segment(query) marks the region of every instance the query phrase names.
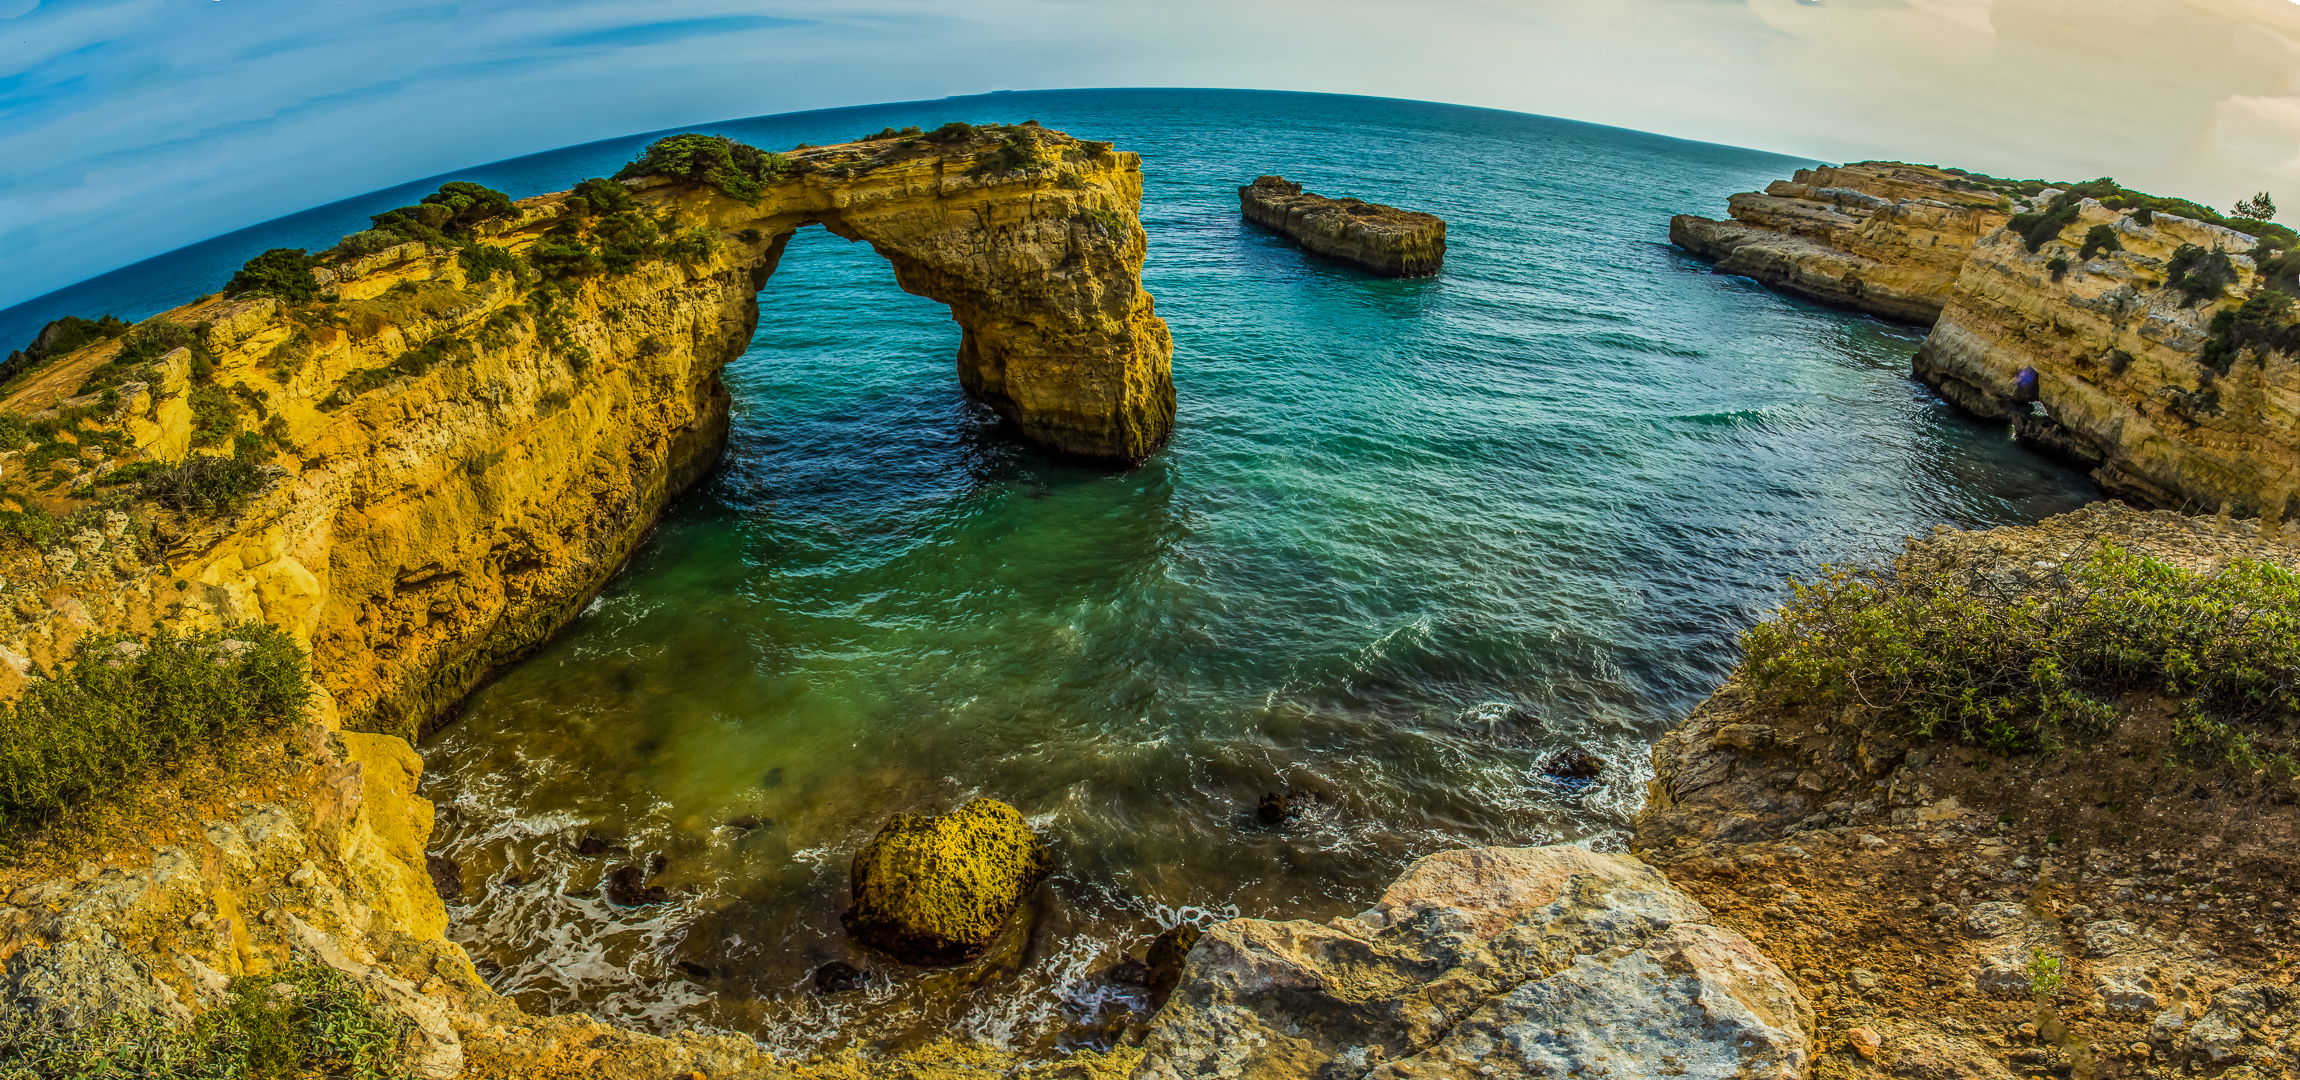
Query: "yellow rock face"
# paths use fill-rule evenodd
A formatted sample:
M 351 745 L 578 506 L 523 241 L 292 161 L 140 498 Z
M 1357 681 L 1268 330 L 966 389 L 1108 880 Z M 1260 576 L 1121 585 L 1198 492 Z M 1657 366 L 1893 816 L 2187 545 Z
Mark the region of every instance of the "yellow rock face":
M 980 799 L 941 815 L 900 814 L 857 852 L 851 868 L 852 905 L 842 921 L 857 939 L 907 962 L 929 966 L 954 964 L 979 956 L 999 934 L 1022 902 L 1051 869 L 1051 854 L 1015 808 L 998 800 Z
M 1717 262 L 1719 271 L 1749 276 L 1785 292 L 1902 321 L 1930 324 L 1945 306 L 1966 254 L 1978 239 L 2004 225 L 2011 215 L 1994 193 L 1966 191 L 1950 186 L 1955 177 L 1938 169 L 1883 162 L 1798 170 L 1793 181 L 1775 181 L 1765 192 L 1734 195 L 1729 202 L 1731 222 L 1681 214 L 1670 223 L 1673 243 Z
M 1729 223 L 1683 215 L 1671 222 L 1672 239 L 1689 250 L 1717 260 L 1718 270 L 1747 275 L 1789 293 L 1934 327 L 1913 364 L 1914 373 L 1968 412 L 2010 422 L 2021 441 L 2087 468 L 2109 491 L 2148 505 L 2283 520 L 2293 515 L 2300 462 L 2300 370 L 2291 356 L 2247 352 L 2222 372 L 2204 362 L 2212 319 L 2259 288 L 2250 235 L 2161 212 L 2146 220 L 2087 198 L 2074 221 L 2034 252 L 2006 226 L 2011 212 L 1997 197 L 1939 169 L 1874 162 L 1798 172 L 1796 180 L 1732 198 Z M 2169 261 L 2182 245 L 2228 252 L 2238 279 L 2218 301 L 2194 304 L 2167 283 Z M 2100 225 L 2112 230 L 2119 246 L 2082 259 L 2085 235 Z M 2024 368 L 2036 372 L 2033 400 L 2018 387 Z
M 171 598 L 170 620 L 262 619 L 309 641 L 318 674 L 350 727 L 411 735 L 485 676 L 557 628 L 606 581 L 670 499 L 710 468 L 725 440 L 728 400 L 719 369 L 749 346 L 760 290 L 794 231 L 812 223 L 869 244 L 892 263 L 901 288 L 947 303 L 964 333 L 956 364 L 961 384 L 1042 446 L 1084 458 L 1135 462 L 1163 445 L 1174 419 L 1170 336 L 1139 281 L 1146 240 L 1137 220 L 1141 186 L 1138 156 L 1031 127 L 982 130 L 969 142 L 881 141 L 803 151 L 755 204 L 697 185 L 643 181 L 636 198 L 687 228 L 707 226 L 720 242 L 707 258 L 649 261 L 628 272 L 589 279 L 559 307 L 555 341 L 505 275 L 473 282 L 452 252 L 410 243 L 320 271 L 339 299 L 294 311 L 268 298 L 199 301 L 166 315 L 181 324 L 208 324 L 217 384 L 250 399 L 287 475 L 240 514 L 172 545 L 170 571 L 198 587 Z M 189 446 L 191 415 L 183 406 L 188 352 L 162 361 L 160 380 L 124 412 L 128 434 L 150 458 L 179 460 Z M 59 402 L 117 346 L 98 346 L 42 372 L 4 404 L 29 413 Z M 487 225 L 484 240 L 523 252 L 565 217 L 564 194 L 523 201 L 519 218 Z M 419 346 L 450 338 L 473 343 L 471 355 L 392 375 Z M 1003 171 L 982 163 L 1018 137 L 1037 147 L 1029 163 Z

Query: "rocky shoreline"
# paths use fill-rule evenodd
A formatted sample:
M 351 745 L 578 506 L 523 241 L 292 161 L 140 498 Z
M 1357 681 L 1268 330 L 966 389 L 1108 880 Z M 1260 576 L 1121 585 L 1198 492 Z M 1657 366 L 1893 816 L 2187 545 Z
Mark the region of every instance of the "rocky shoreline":
M 1045 1062 L 955 1043 L 806 1062 L 777 1061 L 733 1034 L 643 1034 L 579 1015 L 534 1016 L 488 988 L 446 931 L 411 734 L 478 679 L 545 635 L 607 578 L 675 493 L 716 459 L 728 404 L 716 370 L 748 340 L 762 283 L 791 228 L 817 220 L 890 251 L 903 286 L 949 302 L 967 329 L 961 379 L 1046 445 L 1127 461 L 1157 445 L 1171 419 L 1170 345 L 1141 285 L 1140 177 L 1134 156 L 1046 131 L 970 130 L 942 142 L 904 136 L 812 150 L 755 201 L 658 178 L 631 185 L 639 200 L 719 233 L 715 251 L 583 279 L 558 309 L 472 271 L 489 257 L 409 243 L 335 264 L 322 307 L 211 297 L 170 315 L 206 326 L 203 349 L 177 348 L 108 399 L 69 393 L 125 347 L 102 343 L 57 361 L 11 391 L 11 408 L 117 422 L 79 429 L 84 480 L 194 445 L 193 391 L 220 383 L 264 402 L 266 488 L 229 510 L 140 523 L 121 510 L 80 514 L 58 544 L 10 556 L 5 693 L 106 633 L 264 621 L 310 648 L 317 688 L 311 715 L 232 763 L 202 758 L 138 780 L 0 865 L 0 1002 L 42 1034 L 110 1019 L 158 1029 L 227 1007 L 240 980 L 316 964 L 347 978 L 402 1026 L 395 1052 L 418 1077 L 1448 1077 L 1667 1074 L 1708 1077 L 2291 1077 L 2300 1054 L 2298 793 L 2272 767 L 2212 768 L 2180 744 L 2181 703 L 2146 691 L 2123 696 L 2089 741 L 2044 753 L 1998 754 L 1955 739 L 1884 735 L 1858 711 L 1762 701 L 1738 675 L 1655 747 L 1656 778 L 1626 854 L 1565 847 L 1441 852 L 1412 865 L 1366 913 L 1325 923 L 1238 919 L 1165 945 L 1166 1007 L 1112 1048 Z M 1921 194 L 1930 181 L 1893 168 L 1812 176 L 1746 207 L 1782 229 L 1673 223 L 1689 240 L 1837 301 L 1937 317 L 1996 343 L 2020 304 L 2163 288 L 2165 244 L 2135 233 L 2111 262 L 2056 290 L 2002 243 L 2003 221 L 1969 241 L 1951 274 L 1943 250 L 1998 211 Z M 969 814 L 901 822 L 856 865 L 857 924 L 936 963 L 966 958 L 1045 870 L 1019 814 L 980 805 Z M 2009 604 L 2050 570 L 2108 545 L 2197 571 L 2245 558 L 2300 572 L 2300 552 L 2278 519 L 2199 518 L 2100 505 L 2037 525 L 1915 540 L 1905 561 L 1979 575 Z M 2251 444 L 2151 428 L 2100 465 L 2238 490 Z M 873 884 L 943 863 L 944 833 L 964 826 L 1015 852 L 997 890 L 929 898 L 926 911 L 889 918 L 908 898 Z M 2173 360 L 2193 364 L 2202 311 L 2147 302 L 2115 332 L 2168 351 L 2132 360 L 2116 407 L 2145 414 Z M 2039 368 L 2063 431 L 2093 432 L 2066 360 L 1942 341 L 1939 368 L 1967 372 L 1978 402 L 2013 359 Z M 576 209 L 567 193 L 528 200 L 478 238 L 532 259 Z M 452 363 L 408 365 L 405 355 L 467 334 Z M 2291 449 L 2281 429 L 2245 419 L 2266 455 Z M 2258 356 L 2256 380 L 2279 387 L 2288 360 Z M 988 251 L 953 221 L 999 223 Z M 2159 216 L 2153 233 L 2180 240 L 2192 227 Z
M 2288 348 L 2247 348 L 2235 338 L 2247 322 L 2290 323 L 2290 316 L 2262 308 L 2299 289 L 2283 248 L 2225 224 L 2153 207 L 2160 202 L 2201 215 L 2206 209 L 2123 191 L 2100 181 L 2074 188 L 2018 185 L 1927 166 L 1869 162 L 1797 171 L 1795 179 L 1730 198 L 1730 222 L 1682 214 L 1670 222 L 1671 241 L 1717 266 L 1796 296 L 1932 329 L 1912 364 L 1913 373 L 1967 413 L 2009 423 L 2020 441 L 2089 470 L 2107 491 L 2145 506 L 2283 520 L 2300 509 L 2299 371 Z

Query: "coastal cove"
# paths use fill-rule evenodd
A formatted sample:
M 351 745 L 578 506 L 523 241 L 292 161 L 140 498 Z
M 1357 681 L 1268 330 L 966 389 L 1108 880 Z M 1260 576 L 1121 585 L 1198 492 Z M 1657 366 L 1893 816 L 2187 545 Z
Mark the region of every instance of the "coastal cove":
M 732 1062 L 749 1038 L 786 1057 L 972 1038 L 1032 1057 L 1106 1045 L 1149 1004 L 1124 965 L 1172 925 L 1351 915 L 1424 856 L 1485 845 L 1631 847 L 1655 741 L 1727 680 L 1745 630 L 1823 563 L 1883 560 L 1936 526 L 2024 526 L 2099 498 L 2094 482 L 1955 410 L 1908 375 L 1921 332 L 1780 296 L 1669 246 L 1665 223 L 1796 170 L 1788 158 L 1521 115 L 1375 99 L 1203 91 L 1081 91 L 998 95 L 739 121 L 703 128 L 776 149 L 955 119 L 1042 123 L 1055 152 L 1042 171 L 985 169 L 1002 133 L 911 150 L 819 151 L 763 210 L 638 185 L 723 231 L 725 248 L 586 287 L 583 330 L 599 347 L 559 390 L 543 331 L 482 350 L 471 375 L 420 370 L 295 415 L 331 439 L 356 426 L 373 445 L 282 441 L 314 486 L 337 482 L 375 535 L 437 512 L 436 551 L 337 550 L 328 611 L 270 569 L 307 556 L 286 490 L 258 507 L 281 525 L 176 561 L 186 604 L 294 611 L 323 666 L 319 719 L 423 736 L 420 761 L 388 734 L 319 739 L 308 755 L 328 777 L 303 828 L 352 873 L 354 904 L 299 900 L 255 919 L 267 944 L 317 923 L 418 989 L 490 1002 L 444 934 L 510 1002 L 449 1009 L 472 1069 L 524 1045 L 661 1048 L 665 1041 L 532 1014 L 584 1012 L 644 1033 L 709 1028 L 738 1038 L 678 1044 Z M 1052 847 L 1053 871 L 1006 942 L 976 966 L 921 973 L 855 947 L 839 930 L 848 858 L 893 814 L 947 810 L 980 795 L 1012 802 Z M 1386 281 L 1322 261 L 1238 220 L 1237 185 L 1279 171 L 1317 190 L 1431 210 L 1450 224 L 1442 275 Z M 923 190 L 970 204 L 1102 300 L 988 307 L 935 260 L 967 245 L 913 226 Z M 150 314 L 142 289 L 171 277 L 173 302 L 226 277 L 203 266 L 283 244 L 322 246 L 402 190 L 295 216 L 66 291 L 76 313 Z M 1047 406 L 1000 350 L 1085 308 L 1073 331 L 1132 388 L 1100 430 Z M 612 171 L 648 140 L 635 137 L 457 173 L 529 197 Z M 381 254 L 360 289 L 454 280 L 459 296 L 503 302 L 446 255 Z M 319 889 L 282 831 L 244 821 L 253 875 Z M 403 416 L 456 417 L 454 456 L 388 453 Z M 218 323 L 243 371 L 277 325 L 228 305 Z M 530 244 L 563 204 L 540 200 L 484 236 Z M 1047 454 L 1030 440 L 1130 462 L 1124 469 Z M 1597 778 L 1556 776 L 1560 754 L 1592 756 Z M 506 499 L 560 532 L 504 524 Z M 2115 519 L 2095 531 L 2142 536 L 2169 527 Z M 1647 882 L 1636 867 L 1548 857 Z
M 1779 598 L 1782 577 L 1833 559 L 1872 557 L 1940 521 L 1972 526 L 2033 520 L 2092 498 L 2091 486 L 1948 409 L 1904 377 L 1913 334 L 1775 297 L 1666 248 L 1660 222 L 1794 167 L 1783 159 L 1509 114 L 1349 99 L 1129 92 L 987 98 L 1054 127 L 1144 153 L 1146 282 L 1177 335 L 1177 437 L 1141 469 L 1120 475 L 1047 461 L 1004 438 L 954 390 L 947 313 L 899 291 L 871 252 L 813 230 L 798 236 L 766 290 L 752 351 L 728 369 L 736 406 L 726 461 L 568 631 L 492 685 L 426 745 L 429 793 L 444 810 L 436 850 L 464 868 L 455 932 L 522 1002 L 663 1028 L 701 1022 L 765 1034 L 789 1051 L 952 1030 L 1032 1046 L 1078 1038 L 1139 997 L 1100 974 L 1177 918 L 1354 912 L 1412 857 L 1469 843 L 1619 842 L 1641 792 L 1646 742 L 1705 694 L 1733 661 L 1733 636 Z M 1015 802 L 1058 848 L 1032 953 L 1010 983 L 880 971 L 874 992 L 820 998 L 809 976 L 826 962 L 878 968 L 838 932 L 846 858 L 891 812 L 949 808 L 977 794 Z M 1320 189 L 1435 209 L 1455 224 L 1446 276 L 1385 283 L 1316 260 L 1237 220 L 1234 188 L 1276 160 Z M 663 853 L 668 906 L 619 909 L 598 888 L 615 867 Z M 1612 775 L 1593 792 L 1563 789 L 1538 775 L 1550 754 L 1580 744 L 1605 757 Z M 1303 816 L 1279 831 L 1252 821 L 1257 797 L 1298 790 Z M 936 123 L 944 104 L 857 115 L 846 127 Z M 791 127 L 743 135 L 767 146 L 819 140 Z M 1652 178 L 1638 189 L 1612 183 L 1621 167 Z M 580 850 L 586 832 L 622 852 Z

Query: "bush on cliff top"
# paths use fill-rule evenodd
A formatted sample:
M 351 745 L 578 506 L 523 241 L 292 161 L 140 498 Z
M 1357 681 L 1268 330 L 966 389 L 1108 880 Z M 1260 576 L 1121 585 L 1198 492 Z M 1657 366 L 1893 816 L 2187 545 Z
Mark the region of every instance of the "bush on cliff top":
M 708 184 L 730 197 L 745 202 L 757 202 L 764 195 L 766 184 L 789 171 L 789 159 L 722 136 L 688 133 L 661 138 L 616 174 L 618 180 L 652 175 L 669 177 L 693 184 Z
M 88 345 L 118 337 L 129 330 L 130 324 L 114 316 L 106 315 L 93 320 L 77 316 L 67 316 L 51 321 L 25 347 L 11 351 L 5 361 L 0 361 L 0 384 Z
M 2282 292 L 2262 290 L 2237 307 L 2217 312 L 2210 325 L 2211 334 L 2199 355 L 2200 362 L 2209 369 L 2227 375 L 2238 357 L 2247 349 L 2263 354 L 2273 353 L 2288 356 L 2300 356 L 2300 318 L 2296 318 L 2295 298 Z
M 224 290 L 226 296 L 263 295 L 293 303 L 307 302 L 317 295 L 318 283 L 312 272 L 319 260 L 300 248 L 274 248 L 253 257 L 230 279 Z
M 2058 748 L 2068 740 L 2099 736 L 2113 726 L 2118 696 L 2137 691 L 2160 693 L 2178 701 L 2178 730 L 2183 741 L 2215 751 L 2233 765 L 2256 769 L 2271 764 L 2293 772 L 2291 721 L 2300 711 L 2300 575 L 2280 566 L 2238 559 L 2217 572 L 2199 573 L 2106 545 L 2092 554 L 2013 583 L 1986 573 L 1909 559 L 1891 575 L 1829 567 L 1817 581 L 1792 581 L 1793 596 L 1776 616 L 1745 634 L 1745 682 L 1759 698 L 1777 707 L 1858 708 L 1862 722 L 1908 736 L 1953 738 L 2004 752 Z
M 115 1017 L 65 1030 L 39 1025 L 23 1017 L 0 1019 L 0 1080 L 279 1080 L 315 1076 L 361 1080 L 389 1080 L 410 1075 L 399 1049 L 409 1023 L 385 1009 L 346 975 L 322 964 L 306 963 L 267 975 L 242 976 L 229 983 L 229 1001 L 182 1030 Z
M 371 216 L 372 228 L 346 237 L 321 258 L 332 258 L 372 254 L 410 241 L 454 247 L 471 238 L 478 223 L 517 214 L 517 207 L 505 193 L 469 181 L 452 181 L 410 206 L 400 207 Z
M 181 634 L 163 628 L 147 638 L 108 636 L 87 640 L 63 670 L 31 683 L 17 700 L 0 707 L 0 834 L 49 821 L 69 807 L 110 790 L 145 768 L 175 760 L 194 746 L 215 746 L 300 716 L 310 695 L 305 655 L 292 639 L 274 627 L 251 623 L 220 630 Z

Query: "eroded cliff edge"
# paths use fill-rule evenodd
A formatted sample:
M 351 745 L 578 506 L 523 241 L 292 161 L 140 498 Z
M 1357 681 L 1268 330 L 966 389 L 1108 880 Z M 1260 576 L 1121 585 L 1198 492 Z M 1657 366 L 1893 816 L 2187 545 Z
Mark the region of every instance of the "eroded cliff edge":
M 945 302 L 961 327 L 960 384 L 1037 443 L 1060 452 L 1126 463 L 1155 451 L 1172 427 L 1171 341 L 1139 279 L 1144 249 L 1137 156 L 1034 126 L 951 128 L 747 159 L 751 173 L 652 174 L 487 208 L 484 197 L 451 191 L 308 266 L 286 258 L 288 285 L 208 297 L 47 361 L 8 387 L 6 619 L 0 630 L 0 694 L 70 666 L 84 644 L 169 629 L 269 624 L 308 649 L 318 697 L 309 719 L 252 744 L 142 774 L 45 843 L 35 836 L 0 872 L 0 995 L 19 1016 L 67 1026 L 104 1014 L 144 1026 L 218 1008 L 232 978 L 314 960 L 349 974 L 414 1025 L 406 1053 L 423 1076 L 663 1075 L 772 1067 L 746 1039 L 644 1037 L 577 1017 L 533 1018 L 487 991 L 443 932 L 446 916 L 423 857 L 432 811 L 413 791 L 419 763 L 406 741 L 472 687 L 558 627 L 613 573 L 672 499 L 714 464 L 726 433 L 728 400 L 719 369 L 748 347 L 762 286 L 795 229 L 818 223 L 887 257 L 902 288 Z M 233 498 L 203 486 L 228 473 Z M 485 212 L 457 228 L 470 198 Z
M 2007 182 L 1941 168 L 1869 162 L 1799 171 L 1795 180 L 1731 198 L 1731 222 L 1679 215 L 1669 228 L 1677 245 L 1784 292 L 1933 328 L 1913 363 L 1914 374 L 1969 413 L 2010 422 L 2022 441 L 2091 470 L 2106 489 L 2143 505 L 2284 519 L 2292 513 L 2300 454 L 2300 386 L 2290 294 L 2300 293 L 2289 230 L 2219 216 L 2205 207 L 2128 192 L 2105 180 L 2067 186 Z

